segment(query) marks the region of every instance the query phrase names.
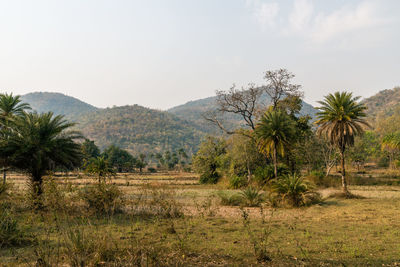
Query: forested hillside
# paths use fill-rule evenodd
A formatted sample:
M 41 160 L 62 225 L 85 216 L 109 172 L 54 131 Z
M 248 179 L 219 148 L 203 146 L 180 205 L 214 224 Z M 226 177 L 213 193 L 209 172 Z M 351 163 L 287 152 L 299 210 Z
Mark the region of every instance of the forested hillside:
M 375 95 L 362 101 L 368 109 L 367 112 L 369 121 L 376 132 L 382 136 L 390 133 L 399 131 L 400 119 L 400 87 L 396 87 L 392 89 L 383 90 Z
M 202 113 L 216 108 L 216 96 L 189 102 L 185 104 L 171 109 L 166 112 L 142 107 L 137 105 L 100 109 L 72 97 L 57 93 L 37 92 L 21 96 L 22 100 L 30 104 L 32 108 L 40 113 L 51 111 L 57 114 L 65 115 L 67 119 L 77 122 L 76 128 L 82 132 L 86 137 L 94 141 L 101 149 L 113 144 L 128 150 L 134 154 L 159 152 L 184 148 L 187 154 L 197 151 L 201 139 L 207 135 L 221 134 L 220 130 L 214 125 L 204 120 Z M 227 128 L 232 129 L 243 126 L 241 116 L 229 114 L 224 117 L 224 123 Z M 310 105 L 303 101 L 302 113 L 314 116 L 316 110 Z M 260 104 L 269 103 L 264 95 L 260 100 Z
M 392 115 L 396 108 L 400 107 L 400 87 L 396 87 L 392 89 L 383 90 L 372 96 L 362 101 L 368 109 L 368 113 L 369 117 L 374 118 L 378 115 Z
M 56 114 L 65 115 L 68 119 L 73 120 L 78 120 L 81 115 L 86 113 L 98 110 L 99 109 L 76 98 L 59 93 L 43 92 L 35 92 L 21 96 L 21 101 L 29 103 L 33 110 L 37 111 L 39 113 L 51 111 Z
M 134 154 L 159 152 L 169 150 L 176 150 L 182 148 L 189 154 L 196 150 L 201 140 L 205 133 L 199 131 L 190 123 L 166 112 L 154 110 L 137 105 L 127 106 L 108 108 L 85 114 L 80 119 L 77 128 L 88 138 L 94 140 L 99 147 L 104 148 L 112 144 L 119 146 L 128 150 Z

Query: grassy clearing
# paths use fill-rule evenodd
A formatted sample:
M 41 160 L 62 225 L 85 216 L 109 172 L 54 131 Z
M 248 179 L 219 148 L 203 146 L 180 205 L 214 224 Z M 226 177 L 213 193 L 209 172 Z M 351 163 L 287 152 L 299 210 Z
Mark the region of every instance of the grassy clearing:
M 216 196 L 220 189 L 214 187 L 194 185 L 176 186 L 165 186 L 155 181 L 153 185 L 127 186 L 120 186 L 126 194 L 126 205 L 131 207 L 120 213 L 104 215 L 89 214 L 83 206 L 80 200 L 74 200 L 74 193 L 81 185 L 65 194 L 66 201 L 75 201 L 73 207 L 55 209 L 36 213 L 31 211 L 24 201 L 24 192 L 14 186 L 7 200 L 1 200 L 11 207 L 13 217 L 18 223 L 18 229 L 23 229 L 25 235 L 33 238 L 30 242 L 0 248 L 0 265 L 9 266 L 48 266 L 80 266 L 174 266 L 178 265 L 215 266 L 254 266 L 258 265 L 275 266 L 300 265 L 316 266 L 339 266 L 394 265 L 400 262 L 400 212 L 400 186 L 352 186 L 349 190 L 365 199 L 342 199 L 326 198 L 336 190 L 332 189 L 324 189 L 320 191 L 325 198 L 322 204 L 298 209 L 259 207 L 246 208 L 222 206 Z M 164 175 L 160 179 L 179 179 L 179 177 Z M 240 191 L 224 190 L 225 194 L 234 194 Z M 260 257 L 260 250 L 268 257 Z M 61 189 L 66 190 L 67 186 L 62 184 Z M 182 213 L 171 212 L 171 208 Z

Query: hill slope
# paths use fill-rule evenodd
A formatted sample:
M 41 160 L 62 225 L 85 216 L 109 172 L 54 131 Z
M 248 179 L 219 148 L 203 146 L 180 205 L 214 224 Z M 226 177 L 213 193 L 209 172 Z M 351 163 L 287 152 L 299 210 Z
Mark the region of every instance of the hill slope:
M 99 109 L 78 99 L 60 93 L 42 92 L 35 92 L 20 96 L 23 101 L 29 103 L 33 109 L 39 113 L 51 111 L 56 114 L 65 115 L 67 119 L 74 120 L 78 120 L 81 115 L 90 112 L 98 110 Z
M 154 110 L 137 105 L 127 106 L 108 108 L 85 114 L 80 118 L 79 123 L 76 127 L 88 138 L 94 140 L 99 147 L 104 148 L 109 145 L 114 144 L 126 149 L 134 154 L 141 153 L 150 153 L 183 148 L 190 154 L 196 150 L 202 138 L 205 134 L 194 127 L 191 123 L 166 112 Z
M 394 110 L 400 107 L 400 87 L 394 87 L 396 88 L 383 90 L 372 96 L 361 101 L 367 106 L 368 110 L 367 112 L 369 117 L 374 120 L 378 115 L 385 116 L 389 116 L 393 114 Z

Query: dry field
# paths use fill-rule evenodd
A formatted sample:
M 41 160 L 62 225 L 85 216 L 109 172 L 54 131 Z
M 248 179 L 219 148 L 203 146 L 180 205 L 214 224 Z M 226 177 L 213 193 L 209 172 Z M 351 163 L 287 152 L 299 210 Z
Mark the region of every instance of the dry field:
M 35 236 L 35 242 L 16 247 L 0 249 L 0 266 L 42 266 L 38 262 L 48 262 L 50 266 L 81 266 L 73 262 L 78 254 L 85 266 L 290 266 L 400 266 L 400 187 L 384 185 L 366 186 L 350 186 L 351 192 L 365 198 L 357 199 L 339 199 L 328 197 L 337 190 L 329 187 L 319 190 L 325 199 L 321 204 L 302 208 L 245 208 L 222 206 L 218 197 L 218 192 L 223 191 L 228 194 L 239 193 L 239 190 L 227 190 L 219 185 L 199 185 L 197 176 L 190 173 L 158 173 L 154 174 L 118 174 L 111 182 L 116 184 L 125 194 L 128 208 L 122 213 L 105 216 L 96 216 L 76 211 L 67 214 L 56 211 L 33 212 L 20 205 L 17 209 L 16 217 L 26 231 Z M 178 209 L 185 215 L 176 217 L 160 215 L 156 212 L 149 214 L 134 212 L 135 205 L 139 205 L 137 196 L 149 188 L 161 193 L 157 193 L 158 199 L 172 209 Z M 56 182 L 64 188 L 73 186 L 77 190 L 97 181 L 92 178 L 74 174 L 64 176 L 55 175 Z M 16 201 L 23 201 L 23 193 L 26 188 L 26 178 L 22 175 L 12 174 L 8 180 L 14 185 L 13 192 L 20 196 Z M 82 236 L 86 245 L 77 246 L 76 233 Z M 260 257 L 262 251 L 269 259 Z

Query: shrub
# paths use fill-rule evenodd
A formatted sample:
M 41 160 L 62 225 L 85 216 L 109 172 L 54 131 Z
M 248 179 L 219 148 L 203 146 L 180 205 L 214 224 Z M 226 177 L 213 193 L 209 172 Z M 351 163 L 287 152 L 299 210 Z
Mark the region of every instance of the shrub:
M 29 243 L 32 240 L 18 224 L 17 220 L 13 216 L 9 209 L 0 206 L 0 248 L 16 246 Z
M 272 186 L 272 190 L 282 202 L 285 202 L 292 206 L 296 207 L 309 204 L 315 203 L 316 201 L 320 201 L 321 198 L 317 192 L 313 191 L 313 186 L 307 181 L 306 181 L 300 176 L 296 174 L 291 175 L 287 175 L 282 178 L 275 181 Z
M 236 189 L 241 188 L 247 185 L 247 179 L 244 177 L 239 176 L 235 175 L 234 175 L 232 176 L 231 176 L 229 181 L 230 187 Z
M 220 199 L 221 205 L 228 206 L 240 206 L 243 202 L 243 198 L 239 194 L 235 194 L 229 195 L 226 193 L 222 191 L 218 191 L 217 195 Z
M 122 210 L 123 200 L 123 194 L 117 186 L 109 184 L 103 182 L 98 184 L 91 186 L 85 188 L 82 194 L 82 198 L 86 203 L 90 211 L 99 214 L 104 214 L 111 215 Z
M 157 171 L 155 168 L 151 167 L 150 167 L 146 170 L 148 170 L 148 172 L 152 173 L 156 173 Z
M 220 177 L 220 175 L 216 172 L 206 172 L 202 174 L 201 173 L 199 182 L 202 184 L 213 184 L 217 183 Z
M 262 186 L 264 185 L 274 178 L 274 166 L 272 165 L 265 165 L 267 166 L 257 168 L 254 173 L 254 178 L 257 183 Z M 283 175 L 288 175 L 290 172 L 289 168 L 286 165 L 282 164 L 277 165 L 278 177 L 285 176 Z
M 241 191 L 240 195 L 241 195 L 244 201 L 243 201 L 246 206 L 252 207 L 259 206 L 264 199 L 264 194 L 259 190 L 256 188 L 250 186 L 245 189 Z

